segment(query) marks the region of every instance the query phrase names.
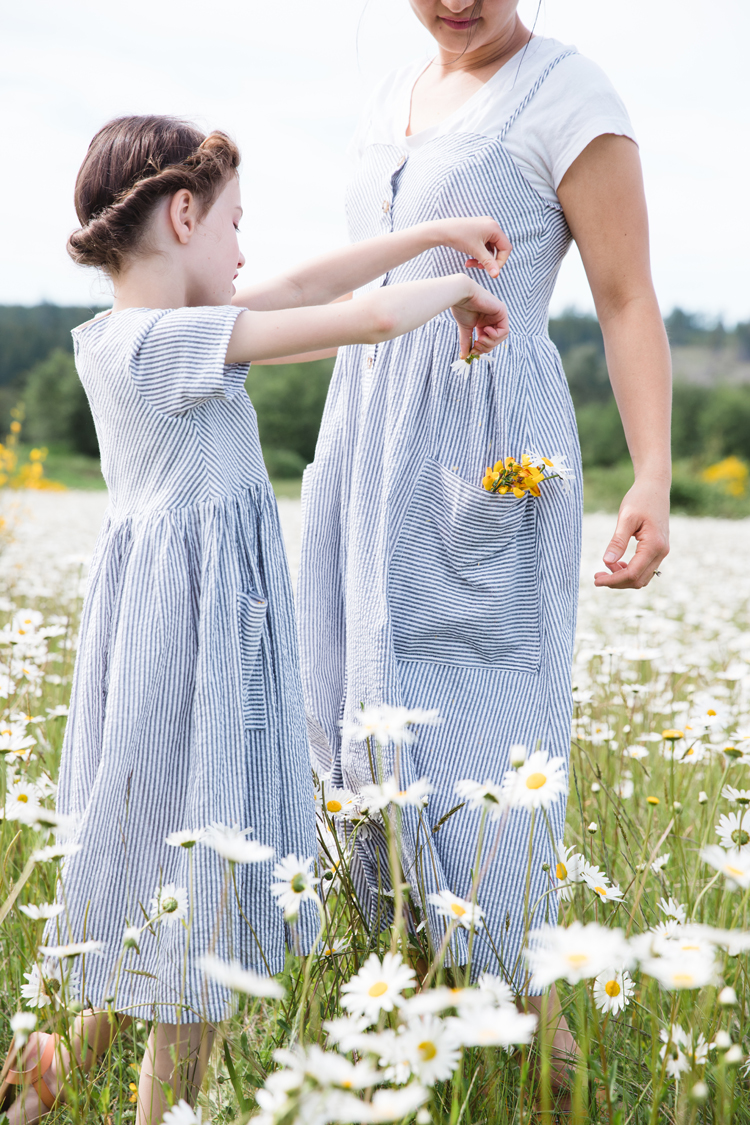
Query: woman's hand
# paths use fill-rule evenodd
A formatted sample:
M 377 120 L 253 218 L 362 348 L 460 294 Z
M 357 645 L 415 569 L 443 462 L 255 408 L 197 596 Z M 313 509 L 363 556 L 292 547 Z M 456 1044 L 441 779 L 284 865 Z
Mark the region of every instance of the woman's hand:
M 611 573 L 597 572 L 594 577 L 595 585 L 618 589 L 641 588 L 647 585 L 669 551 L 669 484 L 647 480 L 642 482 L 638 479 L 625 496 L 621 504 L 615 532 L 605 552 L 603 560 Z M 628 563 L 621 561 L 632 536 L 637 540 L 636 551 Z
M 460 253 L 467 255 L 465 267 L 484 269 L 491 277 L 496 278 L 507 260 L 512 249 L 510 241 L 494 219 L 487 216 L 456 218 L 435 221 L 437 244 L 448 246 Z
M 467 279 L 470 289 L 469 296 L 450 308 L 459 326 L 460 357 L 464 359 L 472 352 L 478 355 L 486 354 L 504 340 L 509 335 L 508 313 L 505 304 L 486 289 Z

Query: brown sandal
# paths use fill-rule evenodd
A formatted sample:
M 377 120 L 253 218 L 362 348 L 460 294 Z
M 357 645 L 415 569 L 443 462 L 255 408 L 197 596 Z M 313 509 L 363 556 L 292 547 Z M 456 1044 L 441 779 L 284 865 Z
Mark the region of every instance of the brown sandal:
M 60 1098 L 53 1095 L 43 1077 L 52 1064 L 60 1038 L 59 1034 L 50 1034 L 42 1052 L 33 1066 L 28 1069 L 16 1069 L 17 1064 L 23 1064 L 24 1048 L 20 1048 L 12 1042 L 0 1076 L 0 1112 L 5 1111 L 14 1099 L 11 1095 L 13 1086 L 29 1087 L 33 1088 L 48 1112 L 54 1109 Z

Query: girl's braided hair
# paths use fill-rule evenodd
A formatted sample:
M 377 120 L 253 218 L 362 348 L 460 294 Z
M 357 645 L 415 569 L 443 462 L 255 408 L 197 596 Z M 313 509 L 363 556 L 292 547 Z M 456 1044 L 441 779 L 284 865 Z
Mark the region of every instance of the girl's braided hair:
M 231 139 L 220 131 L 205 135 L 189 122 L 166 116 L 130 116 L 111 120 L 93 138 L 76 180 L 75 209 L 82 228 L 72 233 L 67 244 L 68 253 L 77 263 L 101 268 L 111 274 L 117 274 L 128 259 L 141 248 L 154 209 L 160 200 L 182 189 L 189 189 L 201 203 L 201 215 L 206 213 L 240 162 L 239 151 Z

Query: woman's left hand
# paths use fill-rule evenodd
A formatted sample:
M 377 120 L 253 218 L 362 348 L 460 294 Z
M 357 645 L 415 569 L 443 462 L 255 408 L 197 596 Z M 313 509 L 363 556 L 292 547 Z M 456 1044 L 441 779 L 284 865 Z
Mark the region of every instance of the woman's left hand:
M 617 589 L 642 588 L 648 584 L 669 552 L 669 485 L 637 480 L 622 501 L 614 534 L 602 558 L 610 573 L 603 570 L 594 575 L 594 585 Z M 621 561 L 632 536 L 637 540 L 636 551 L 628 563 Z

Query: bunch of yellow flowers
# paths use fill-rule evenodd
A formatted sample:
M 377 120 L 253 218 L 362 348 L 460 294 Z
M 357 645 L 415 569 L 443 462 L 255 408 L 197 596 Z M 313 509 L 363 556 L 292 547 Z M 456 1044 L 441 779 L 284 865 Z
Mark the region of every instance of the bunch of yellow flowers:
M 551 477 L 545 471 L 547 467 L 553 468 L 553 462 L 546 458 L 533 458 L 528 454 L 523 454 L 520 463 L 511 457 L 497 461 L 493 468 L 488 467 L 482 482 L 483 488 L 491 493 L 507 494 L 510 490 L 518 498 L 522 498 L 527 491 L 536 497 L 540 496 L 540 484 Z

